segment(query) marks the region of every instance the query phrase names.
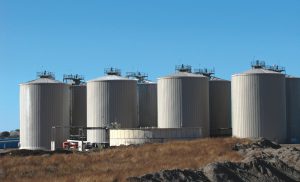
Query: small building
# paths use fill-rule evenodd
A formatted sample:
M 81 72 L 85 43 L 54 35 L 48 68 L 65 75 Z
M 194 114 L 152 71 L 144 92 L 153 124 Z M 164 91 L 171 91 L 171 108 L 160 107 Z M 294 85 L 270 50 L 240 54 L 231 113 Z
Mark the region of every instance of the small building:
M 176 140 L 188 140 L 197 139 L 203 137 L 202 132 L 202 128 L 196 128 L 198 127 L 191 128 L 187 127 L 185 128 L 144 128 L 122 129 L 110 129 L 109 136 L 110 134 L 110 146 L 131 145 L 135 145 L 147 143 L 162 143 L 167 141 Z
M 19 138 L 3 138 L 5 139 L 0 139 L 0 149 L 4 149 L 17 148 L 19 147 Z

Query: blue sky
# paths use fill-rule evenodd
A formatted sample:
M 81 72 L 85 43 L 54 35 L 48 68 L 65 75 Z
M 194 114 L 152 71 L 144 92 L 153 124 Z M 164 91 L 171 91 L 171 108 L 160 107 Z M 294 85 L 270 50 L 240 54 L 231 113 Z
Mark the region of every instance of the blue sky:
M 190 0 L 186 1 L 168 0 L 155 0 L 147 1 L 136 0 L 102 1 L 98 0 L 80 1 L 72 0 L 24 1 L 0 0 L 0 74 L 2 78 L 0 100 L 0 131 L 19 128 L 19 83 L 35 79 L 36 72 L 44 69 L 55 72 L 57 79 L 61 80 L 63 73 L 76 73 L 84 75 L 87 80 L 103 75 L 103 69 L 111 66 L 119 68 L 124 72 L 139 70 L 148 73 L 153 81 L 158 77 L 172 73 L 176 64 L 189 64 L 196 68 L 202 67 L 215 68 L 216 76 L 229 79 L 233 73 L 241 72 L 249 68 L 249 64 L 254 58 L 264 60 L 270 64 L 278 64 L 286 67 L 288 73 L 293 75 L 300 76 L 300 1 L 296 0 L 279 1 L 273 0 L 264 0 L 240 1 L 236 0 L 220 1 L 210 1 Z

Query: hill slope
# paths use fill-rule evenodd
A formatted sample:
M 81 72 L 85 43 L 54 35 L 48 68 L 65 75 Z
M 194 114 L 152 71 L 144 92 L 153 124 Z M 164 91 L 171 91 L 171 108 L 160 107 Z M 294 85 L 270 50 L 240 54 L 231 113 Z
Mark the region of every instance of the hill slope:
M 140 176 L 145 174 L 168 169 L 197 169 L 203 167 L 208 164 L 214 162 L 227 161 L 229 160 L 235 162 L 242 160 L 242 156 L 236 151 L 232 151 L 232 147 L 236 142 L 245 143 L 249 141 L 232 138 L 216 138 L 214 139 L 202 139 L 190 141 L 175 141 L 162 144 L 148 144 L 137 146 L 120 147 L 108 149 L 98 152 L 88 153 L 60 154 L 22 157 L 16 156 L 4 156 L 0 157 L 0 181 L 90 181 L 125 181 L 127 177 L 136 176 Z

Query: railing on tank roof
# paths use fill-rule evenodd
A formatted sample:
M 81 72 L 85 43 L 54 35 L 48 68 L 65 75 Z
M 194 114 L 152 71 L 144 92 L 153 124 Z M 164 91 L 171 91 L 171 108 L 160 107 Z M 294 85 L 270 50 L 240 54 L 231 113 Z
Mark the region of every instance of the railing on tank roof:
M 43 71 L 41 72 L 37 72 L 37 77 L 40 78 L 46 78 L 53 79 L 54 81 L 55 77 L 55 74 L 53 72 Z
M 175 71 L 182 72 L 186 72 L 191 73 L 192 71 L 192 67 L 190 65 L 186 65 L 182 64 L 183 65 L 176 65 L 175 67 Z
M 268 71 L 269 70 L 274 71 L 279 73 L 283 73 L 281 72 L 285 73 L 286 70 L 285 67 L 280 66 L 276 65 L 270 65 L 272 66 L 268 65 L 265 67 Z
M 113 67 L 109 68 L 106 68 L 104 71 L 106 75 L 114 75 L 121 76 L 121 70 L 116 68 L 111 68 Z
M 149 74 L 139 72 L 139 71 L 135 72 L 127 72 L 126 75 L 127 78 L 133 78 L 137 79 L 139 83 L 141 83 L 145 81 L 146 79 L 147 81 L 148 75 Z
M 252 61 L 251 63 L 251 67 L 255 69 L 264 68 L 266 67 L 264 66 L 266 66 L 264 61 L 256 60 L 257 61 Z
M 194 72 L 192 73 L 196 74 L 200 74 L 208 77 L 212 77 L 215 73 L 215 69 L 214 68 L 212 69 L 202 68 L 204 69 L 194 69 Z
M 76 74 L 72 75 L 74 74 L 70 74 L 68 75 L 69 74 L 64 74 L 63 76 L 63 80 L 65 83 L 69 83 L 67 82 L 71 81 L 72 85 L 79 85 L 83 83 L 84 83 L 84 76 Z

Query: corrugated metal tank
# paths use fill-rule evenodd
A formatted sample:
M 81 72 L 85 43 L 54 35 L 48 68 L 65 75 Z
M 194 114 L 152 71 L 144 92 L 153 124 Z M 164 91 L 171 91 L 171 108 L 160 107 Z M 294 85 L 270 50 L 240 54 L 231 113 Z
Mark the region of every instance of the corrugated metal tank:
M 138 83 L 138 111 L 139 123 L 139 127 L 157 127 L 157 84 L 152 82 L 146 81 L 142 83 Z
M 85 84 L 81 84 L 83 85 L 71 85 L 71 126 L 75 126 L 86 127 L 87 125 L 87 89 Z M 75 128 L 71 129 L 71 134 L 73 135 L 77 135 L 79 134 L 79 130 L 78 128 Z M 83 133 L 86 135 L 86 132 Z
M 232 76 L 232 118 L 233 136 L 244 138 L 253 138 L 262 137 L 282 143 L 286 141 L 286 107 L 285 84 L 285 75 L 272 71 L 266 70 L 262 68 L 255 68 L 257 69 L 252 69 L 241 74 L 236 74 Z
M 205 137 L 209 136 L 209 91 L 208 78 L 201 75 L 197 75 L 186 72 L 178 72 L 172 75 L 164 77 L 158 79 L 158 128 L 169 128 L 192 127 L 202 127 L 203 135 Z
M 215 136 L 220 135 L 223 129 L 227 129 L 231 128 L 231 82 L 227 80 L 220 79 L 215 77 L 212 77 L 209 82 L 209 94 L 210 116 L 210 128 L 211 136 Z
M 87 127 L 104 127 L 109 125 L 110 123 L 115 122 L 119 123 L 121 128 L 134 128 L 138 126 L 137 115 L 137 80 L 128 79 L 117 75 L 108 75 L 103 77 L 92 80 L 87 82 Z M 87 141 L 95 143 L 108 143 L 109 141 L 104 130 L 87 130 Z
M 32 81 L 26 83 L 20 84 L 20 139 L 21 149 L 32 149 L 30 150 L 42 149 L 51 150 L 51 140 L 52 126 L 66 126 L 66 128 L 57 128 L 53 134 L 55 136 L 56 148 L 61 148 L 62 142 L 69 137 L 70 113 L 70 89 L 69 85 L 60 82 L 52 79 L 46 78 L 39 78 L 39 79 Z
M 287 129 L 287 138 L 289 143 L 300 143 L 300 78 L 288 76 L 286 78 L 286 99 Z

